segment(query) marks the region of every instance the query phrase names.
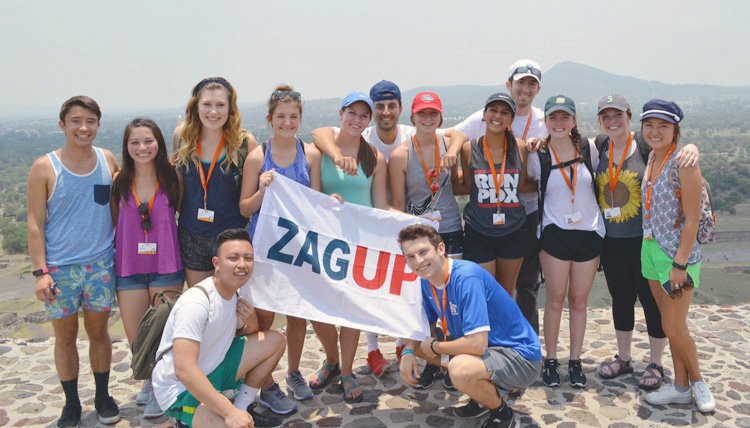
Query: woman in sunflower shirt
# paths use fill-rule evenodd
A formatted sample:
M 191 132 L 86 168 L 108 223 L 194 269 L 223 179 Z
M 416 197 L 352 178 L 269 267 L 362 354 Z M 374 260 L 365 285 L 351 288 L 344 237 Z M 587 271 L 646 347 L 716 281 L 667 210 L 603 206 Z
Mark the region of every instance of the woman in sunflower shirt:
M 646 166 L 649 149 L 640 132 L 634 133 L 630 131 L 631 109 L 625 98 L 618 94 L 609 94 L 598 101 L 598 123 L 605 134 L 596 139 L 599 156 L 596 178 L 599 204 L 605 220 L 606 232 L 601 258 L 608 288 L 612 297 L 612 310 L 618 349 L 613 361 L 603 366 L 599 373 L 600 377 L 608 379 L 633 372 L 630 353 L 634 323 L 634 304 L 638 298 L 644 310 L 649 338 L 650 352 L 649 363 L 638 384 L 641 389 L 652 390 L 657 389 L 663 378 L 662 357 L 667 340 L 662 327 L 661 316 L 647 281 L 641 274 L 641 247 L 643 236 L 641 213 L 641 184 Z M 698 163 L 698 150 L 692 143 L 682 150 L 681 166 L 692 166 Z

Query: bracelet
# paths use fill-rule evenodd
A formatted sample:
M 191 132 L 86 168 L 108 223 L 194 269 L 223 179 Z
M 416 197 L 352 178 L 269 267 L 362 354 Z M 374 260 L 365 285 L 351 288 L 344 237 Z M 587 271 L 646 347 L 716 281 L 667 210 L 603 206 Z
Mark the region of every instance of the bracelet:
M 434 346 L 433 348 L 435 342 L 437 342 L 438 341 L 434 339 L 430 344 L 430 348 L 433 353 L 437 355 L 442 355 L 436 351 L 435 352 Z
M 673 261 L 672 264 L 673 267 L 680 270 L 685 271 L 687 270 L 687 266 L 685 265 L 678 264 L 677 262 Z
M 404 348 L 401 352 L 401 356 L 407 355 L 412 354 L 410 355 L 415 355 L 415 353 L 413 349 L 409 348 Z

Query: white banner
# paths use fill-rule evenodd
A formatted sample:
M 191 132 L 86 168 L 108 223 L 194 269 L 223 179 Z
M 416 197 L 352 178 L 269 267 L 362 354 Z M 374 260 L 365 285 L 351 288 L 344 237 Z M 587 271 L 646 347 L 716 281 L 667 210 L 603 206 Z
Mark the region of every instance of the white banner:
M 434 222 L 404 214 L 394 213 L 349 203 L 341 204 L 329 196 L 312 190 L 274 172 L 274 180 L 265 193 L 253 241 L 255 253 L 255 270 L 249 283 L 240 292 L 256 307 L 287 315 L 393 336 L 422 340 L 428 336 L 429 326 L 423 310 L 419 278 L 406 266 L 397 238 L 399 231 L 410 224 L 423 223 L 437 226 Z

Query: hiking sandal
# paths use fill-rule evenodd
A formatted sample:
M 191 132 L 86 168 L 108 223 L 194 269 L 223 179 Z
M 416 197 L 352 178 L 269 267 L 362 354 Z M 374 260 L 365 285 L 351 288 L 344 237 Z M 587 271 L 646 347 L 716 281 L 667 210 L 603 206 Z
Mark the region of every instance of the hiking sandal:
M 650 363 L 639 380 L 638 387 L 646 391 L 652 391 L 658 389 L 662 382 L 663 381 L 664 373 L 663 367 L 654 363 Z M 642 382 L 645 380 L 649 380 L 651 379 L 657 379 L 658 382 L 652 385 L 646 385 Z
M 624 374 L 633 373 L 633 368 L 631 364 L 632 360 L 624 361 L 616 354 L 612 362 L 602 367 L 599 372 L 599 376 L 603 379 L 612 379 Z M 606 374 L 603 369 L 607 367 L 610 374 Z
M 348 397 L 354 389 L 360 388 L 360 385 L 353 379 L 357 379 L 355 374 L 349 374 L 351 375 L 341 376 L 341 388 L 343 392 L 343 397 L 345 402 L 350 403 L 355 403 L 359 402 L 363 400 L 363 393 L 356 397 Z M 344 386 L 347 382 L 351 385 L 347 388 Z
M 331 366 L 325 359 L 320 369 L 318 369 L 315 373 L 319 382 L 315 383 L 311 379 L 308 383 L 311 388 L 316 390 L 324 388 L 328 384 L 330 380 L 337 376 L 341 374 L 339 363 Z M 325 376 L 324 373 L 327 371 L 328 372 Z

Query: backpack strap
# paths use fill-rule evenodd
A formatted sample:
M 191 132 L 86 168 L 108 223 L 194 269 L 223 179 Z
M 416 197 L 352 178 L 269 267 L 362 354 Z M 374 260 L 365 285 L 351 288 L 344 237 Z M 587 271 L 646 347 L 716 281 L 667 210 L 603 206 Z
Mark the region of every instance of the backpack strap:
M 537 151 L 540 163 L 539 192 L 538 220 L 541 225 L 543 219 L 543 215 L 545 195 L 548 182 L 552 167 L 552 163 L 550 153 L 547 148 L 541 148 Z
M 173 345 L 172 345 L 168 347 L 168 348 L 158 355 L 154 362 L 154 368 L 158 362 L 163 358 L 166 353 L 170 351 L 173 347 Z M 210 301 L 210 299 L 207 290 L 203 287 L 199 285 L 196 285 L 192 288 L 197 288 L 201 290 L 208 300 Z

